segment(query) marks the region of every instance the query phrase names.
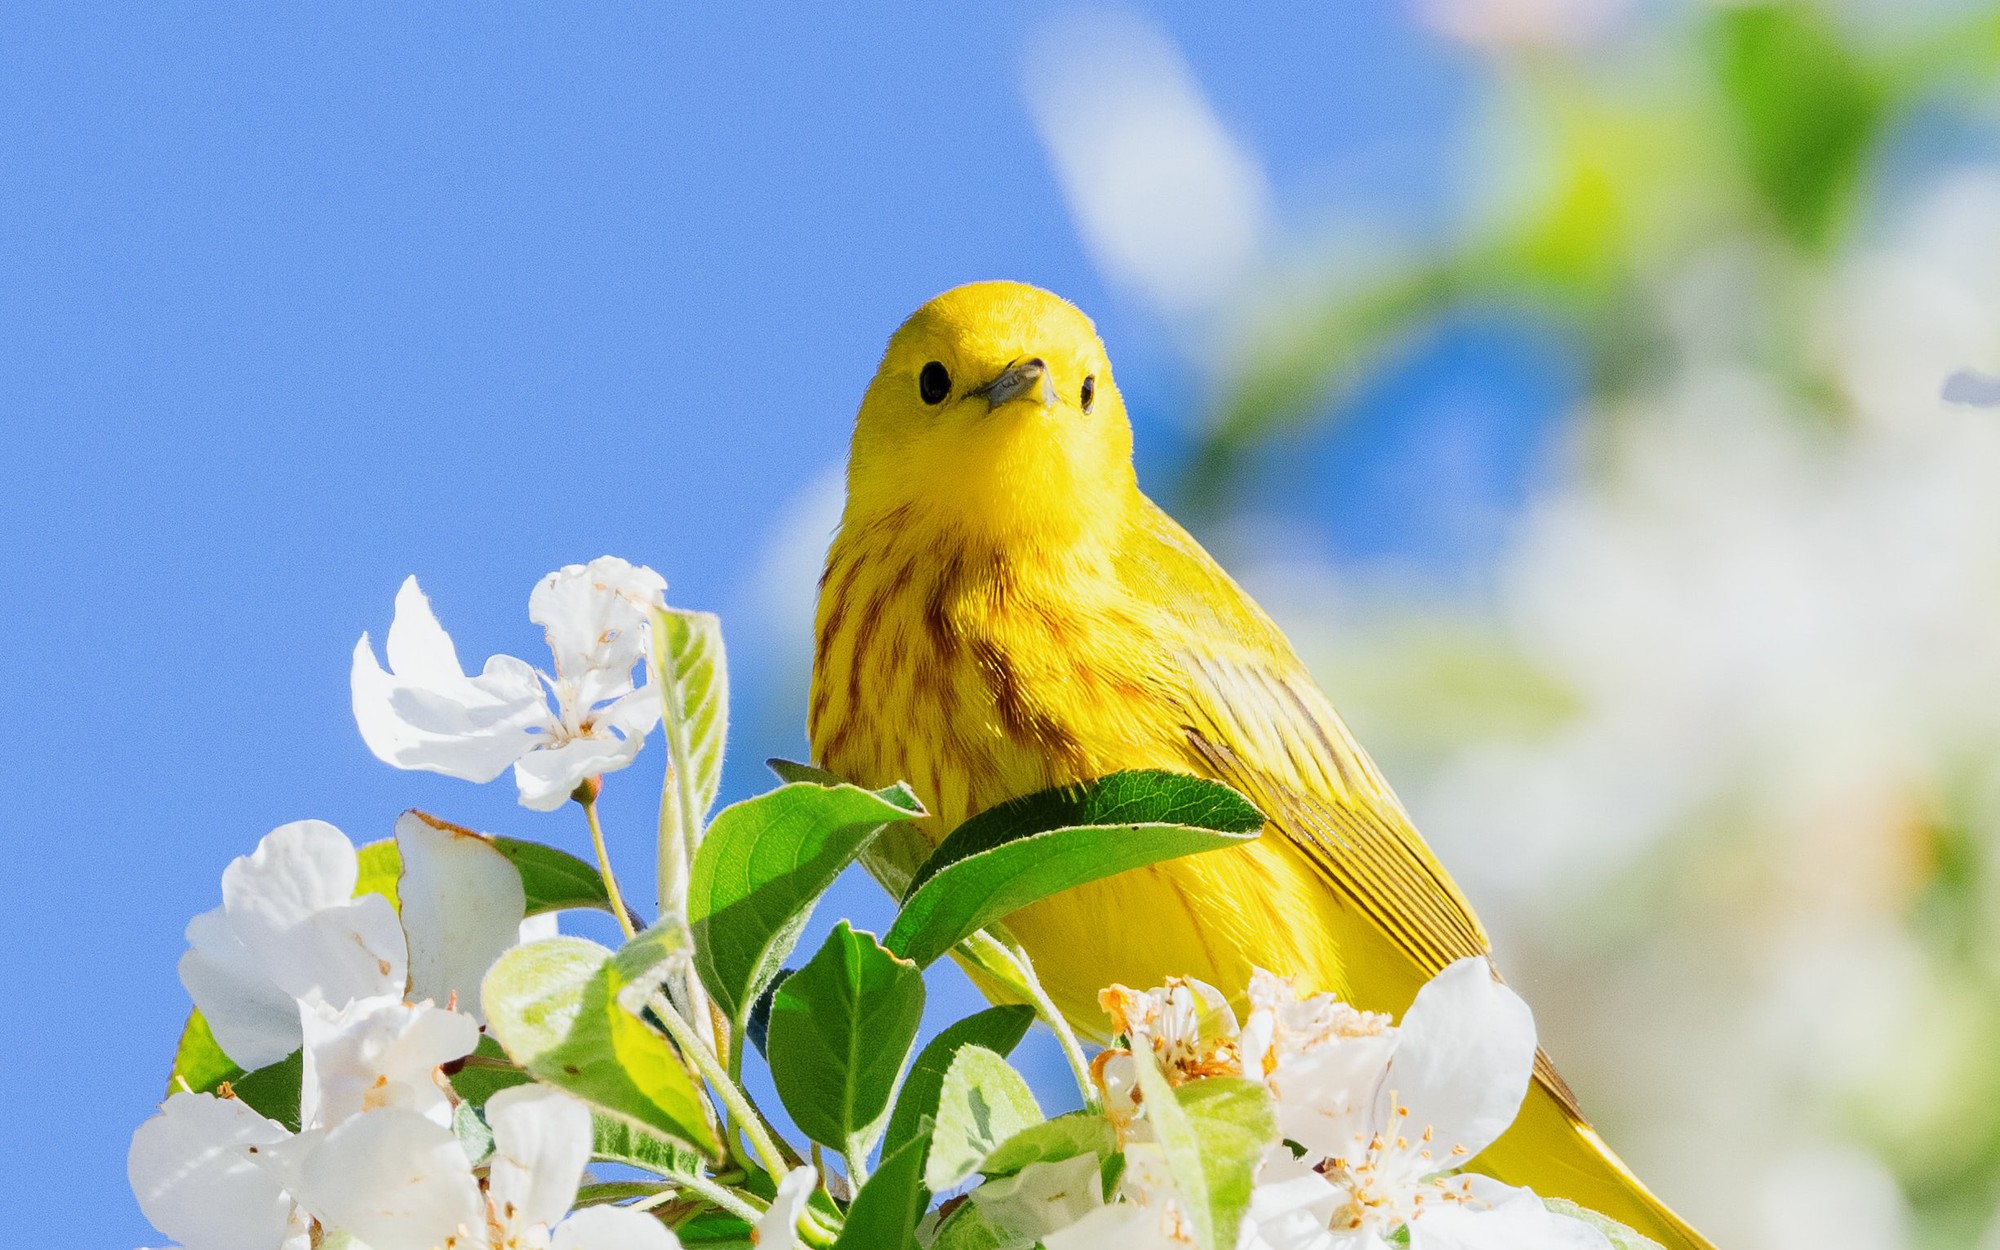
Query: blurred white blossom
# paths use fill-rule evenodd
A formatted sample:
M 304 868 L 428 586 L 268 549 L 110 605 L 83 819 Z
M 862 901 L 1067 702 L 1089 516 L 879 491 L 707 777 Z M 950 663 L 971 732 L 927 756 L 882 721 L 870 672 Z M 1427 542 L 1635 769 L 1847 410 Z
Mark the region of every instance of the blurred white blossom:
M 587 565 L 570 565 L 543 578 L 530 595 L 529 618 L 543 627 L 555 661 L 553 677 L 509 656 L 492 656 L 478 677 L 468 677 L 413 576 L 400 588 L 386 649 L 389 669 L 381 667 L 365 632 L 354 650 L 351 680 L 353 712 L 365 742 L 383 762 L 485 783 L 512 766 L 522 805 L 543 811 L 559 808 L 585 779 L 629 766 L 661 714 L 652 688 L 634 684 L 631 671 L 646 659 L 651 610 L 664 603 L 665 581 L 651 569 L 605 555 Z
M 1182 317 L 1208 312 L 1233 294 L 1261 255 L 1268 229 L 1268 190 L 1259 163 L 1228 131 L 1170 39 L 1157 28 L 1129 15 L 1094 15 L 1047 26 L 1031 41 L 1023 90 L 1084 242 L 1100 268 L 1113 280 L 1127 284 L 1169 316 Z
M 1629 6 L 1629 0 L 1417 0 L 1416 7 L 1423 20 L 1438 32 L 1477 47 L 1493 50 L 1572 46 L 1586 42 L 1610 28 Z

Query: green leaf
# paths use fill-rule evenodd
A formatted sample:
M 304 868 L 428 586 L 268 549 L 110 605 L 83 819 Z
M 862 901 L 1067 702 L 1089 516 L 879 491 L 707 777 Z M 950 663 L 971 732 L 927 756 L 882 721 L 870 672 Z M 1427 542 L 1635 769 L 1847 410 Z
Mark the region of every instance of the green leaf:
M 599 1113 L 593 1116 L 593 1138 L 592 1157 L 597 1160 L 615 1162 L 668 1177 L 702 1176 L 702 1157 L 670 1139 L 623 1118 Z
M 258 1113 L 294 1132 L 300 1131 L 303 1066 L 303 1050 L 296 1050 L 283 1059 L 248 1073 L 230 1083 L 236 1096 Z
M 1784 228 L 1798 243 L 1816 247 L 1826 242 L 1849 208 L 1868 155 L 1882 129 L 1885 111 L 1882 91 L 1834 25 L 1817 7 L 1802 2 L 1725 6 L 1714 11 L 1708 42 L 1724 98 L 1733 112 L 1749 173 Z
M 721 1146 L 700 1093 L 669 1041 L 640 1018 L 646 976 L 658 961 L 660 941 L 642 934 L 633 951 L 614 953 L 585 939 L 560 937 L 516 947 L 503 954 L 485 978 L 481 991 L 491 1030 L 511 1058 L 537 1077 L 577 1095 L 600 1109 L 670 1136 L 713 1158 Z
M 969 935 L 1022 907 L 1071 887 L 1172 858 L 1237 845 L 1255 838 L 1264 818 L 1246 798 L 1220 783 L 1165 771 L 1121 772 L 1084 785 L 1045 791 L 998 805 L 965 822 L 947 836 L 917 874 L 884 944 L 925 967 Z
M 240 1079 L 245 1071 L 222 1051 L 200 1010 L 190 1011 L 177 1047 L 167 1091 L 168 1095 L 181 1092 L 211 1092 L 223 1081 Z
M 1043 1121 L 1044 1117 L 1024 1079 L 998 1054 L 974 1044 L 960 1048 L 948 1068 L 939 1096 L 937 1117 L 924 1170 L 924 1184 L 933 1192 L 948 1189 L 974 1173 L 989 1154 L 1025 1128 Z
M 1086 1154 L 1108 1157 L 1118 1152 L 1119 1145 L 1115 1129 L 1103 1115 L 1078 1110 L 1023 1128 L 986 1155 L 977 1170 L 989 1177 L 1012 1175 L 1036 1162 L 1056 1162 Z
M 988 1218 L 976 1202 L 960 1203 L 939 1225 L 929 1250 L 1003 1250 L 1028 1244 L 1027 1239 L 1013 1235 L 998 1227 Z
M 893 822 L 864 845 L 859 856 L 860 862 L 891 896 L 900 898 L 907 890 L 909 882 L 934 847 L 926 837 L 909 819 Z M 784 782 L 811 782 L 826 786 L 841 785 L 845 779 L 825 769 L 779 758 L 766 760 L 767 766 Z M 893 788 L 907 791 L 906 785 Z
M 895 1152 L 887 1155 L 855 1196 L 833 1250 L 908 1250 L 916 1245 L 915 1230 L 929 1200 L 922 1181 L 922 1145 L 914 1139 Z
M 922 814 L 921 804 L 901 785 L 876 794 L 844 783 L 797 782 L 723 809 L 713 822 L 695 858 L 689 888 L 688 915 L 696 941 L 696 966 L 704 984 L 741 1036 L 749 1010 L 791 950 L 818 899 L 867 842 L 887 823 Z
M 676 875 L 686 867 L 680 848 L 695 846 L 720 787 L 728 716 L 728 676 L 720 621 L 715 615 L 661 607 L 654 610 L 651 634 L 651 680 L 661 704 L 663 734 L 669 758 L 659 817 L 663 909 L 668 892 L 681 887 Z
M 454 1107 L 452 1128 L 472 1166 L 479 1167 L 488 1164 L 494 1151 L 495 1139 L 480 1107 L 468 1102 L 463 1102 Z
M 400 907 L 397 887 L 401 871 L 400 856 L 395 839 L 389 838 L 367 844 L 357 849 L 357 856 L 359 873 L 354 893 L 357 898 L 370 893 L 381 895 L 393 905 Z
M 1542 1198 L 1545 1207 L 1552 1212 L 1586 1223 L 1601 1232 L 1616 1250 L 1663 1250 L 1660 1243 L 1596 1212 L 1568 1200 L 1557 1198 Z
M 493 835 L 488 839 L 519 870 L 526 899 L 526 914 L 533 915 L 569 909 L 595 909 L 609 912 L 611 908 L 601 875 L 595 867 L 569 853 L 534 842 Z
M 960 1020 L 940 1032 L 922 1049 L 903 1082 L 882 1145 L 884 1154 L 892 1153 L 917 1135 L 920 1123 L 935 1120 L 944 1079 L 954 1057 L 963 1046 L 975 1045 L 1004 1056 L 1017 1046 L 1035 1019 L 1035 1010 L 1027 1005 L 1013 1004 L 989 1008 Z
M 924 1000 L 923 976 L 916 966 L 891 954 L 870 934 L 855 931 L 841 920 L 813 959 L 782 983 L 773 1001 L 768 1037 L 770 1068 L 778 1093 L 799 1128 L 814 1140 L 837 1150 L 865 1152 L 885 1118 L 894 1085 L 919 1026 Z
M 678 1226 L 675 1231 L 682 1247 L 692 1250 L 753 1250 L 752 1229 L 748 1223 L 735 1215 L 715 1210 L 705 1210 L 696 1214 Z
M 773 757 L 766 760 L 766 766 L 784 783 L 808 782 L 828 787 L 846 784 L 845 779 L 829 770 L 805 763 Z
M 1136 1053 L 1142 1103 L 1165 1157 L 1201 1250 L 1233 1250 L 1250 1197 L 1255 1169 L 1278 1133 L 1269 1091 L 1260 1083 L 1241 1078 L 1214 1078 L 1190 1082 L 1175 1091 L 1143 1050 Z
M 497 1040 L 490 1034 L 482 1033 L 472 1055 L 445 1067 L 454 1092 L 462 1100 L 476 1106 L 483 1106 L 496 1092 L 532 1081 L 528 1073 L 508 1058 Z

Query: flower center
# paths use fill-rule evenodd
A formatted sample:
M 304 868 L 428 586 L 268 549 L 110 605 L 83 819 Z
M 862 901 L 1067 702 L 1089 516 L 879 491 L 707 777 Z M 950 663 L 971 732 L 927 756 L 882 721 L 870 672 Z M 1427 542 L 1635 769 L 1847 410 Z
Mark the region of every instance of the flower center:
M 1355 1137 L 1354 1148 L 1345 1155 L 1327 1158 L 1316 1169 L 1345 1195 L 1345 1202 L 1331 1214 L 1330 1229 L 1352 1232 L 1366 1230 L 1385 1235 L 1441 1206 L 1469 1203 L 1474 1198 L 1469 1177 L 1436 1174 L 1470 1155 L 1464 1146 L 1454 1143 L 1442 1152 L 1447 1161 L 1440 1165 L 1434 1129 L 1427 1125 L 1412 1138 L 1407 1107 L 1398 1104 L 1384 1125 L 1369 1138 Z

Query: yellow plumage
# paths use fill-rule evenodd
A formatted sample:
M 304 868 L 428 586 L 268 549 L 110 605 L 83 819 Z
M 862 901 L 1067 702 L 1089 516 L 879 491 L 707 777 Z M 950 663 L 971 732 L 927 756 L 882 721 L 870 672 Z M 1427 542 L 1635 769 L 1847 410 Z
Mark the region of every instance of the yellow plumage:
M 1243 847 L 1181 859 L 1068 891 L 1008 919 L 1054 999 L 1080 1028 L 1102 1032 L 1096 992 L 1109 983 L 1154 986 L 1170 975 L 1195 975 L 1240 998 L 1253 965 L 1292 975 L 1366 1008 L 1401 1013 L 1427 978 L 1457 958 L 1486 951 L 1488 940 L 1468 905 L 1276 626 L 1189 535 L 1139 491 L 1131 462 L 1131 431 L 1103 349 L 1088 318 L 1055 296 L 1017 283 L 977 283 L 930 301 L 895 333 L 859 410 L 849 467 L 847 504 L 821 586 L 809 732 L 821 764 L 866 785 L 910 782 L 934 814 L 906 837 L 936 840 L 969 816 L 1011 797 L 1127 769 L 1162 768 L 1213 777 L 1244 791 L 1271 820 L 1264 836 Z M 1602 1211 L 1677 1249 L 1708 1245 L 1648 1192 L 1598 1139 L 1544 1056 L 1517 1125 L 1477 1160 L 1483 1171 Z M 885 848 L 889 876 L 922 847 Z

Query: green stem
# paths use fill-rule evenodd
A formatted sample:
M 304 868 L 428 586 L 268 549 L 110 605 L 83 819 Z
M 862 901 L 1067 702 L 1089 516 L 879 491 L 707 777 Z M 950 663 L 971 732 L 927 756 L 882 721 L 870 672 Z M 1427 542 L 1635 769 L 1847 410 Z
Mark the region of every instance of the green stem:
M 1093 1112 L 1102 1111 L 1101 1102 L 1080 1042 L 1065 1016 L 1055 1005 L 1036 975 L 1031 960 L 1025 952 L 993 936 L 989 931 L 981 930 L 965 940 L 965 945 L 978 963 L 999 962 L 1015 975 L 1016 987 L 1026 991 L 1042 1020 L 1053 1032 L 1071 1069 L 1087 1110 Z
M 737 1216 L 754 1225 L 763 1213 L 739 1195 L 707 1178 L 695 1176 L 675 1176 L 671 1181 L 678 1189 L 698 1196 L 715 1206 Z M 671 1200 L 677 1195 L 675 1190 L 669 1189 L 650 1198 L 631 1204 L 630 1209 L 646 1210 Z
M 635 936 L 636 931 L 613 872 L 597 808 L 598 779 L 592 778 L 579 787 L 574 797 L 583 808 L 591 834 L 600 872 L 611 908 L 625 936 L 629 939 Z
M 664 996 L 656 996 L 654 1003 L 656 1012 L 683 1054 L 710 1085 L 724 1104 L 726 1111 L 742 1128 L 763 1167 L 775 1179 L 783 1177 L 789 1169 L 784 1157 L 763 1121 L 735 1081 L 731 1079 L 708 1046 Z

